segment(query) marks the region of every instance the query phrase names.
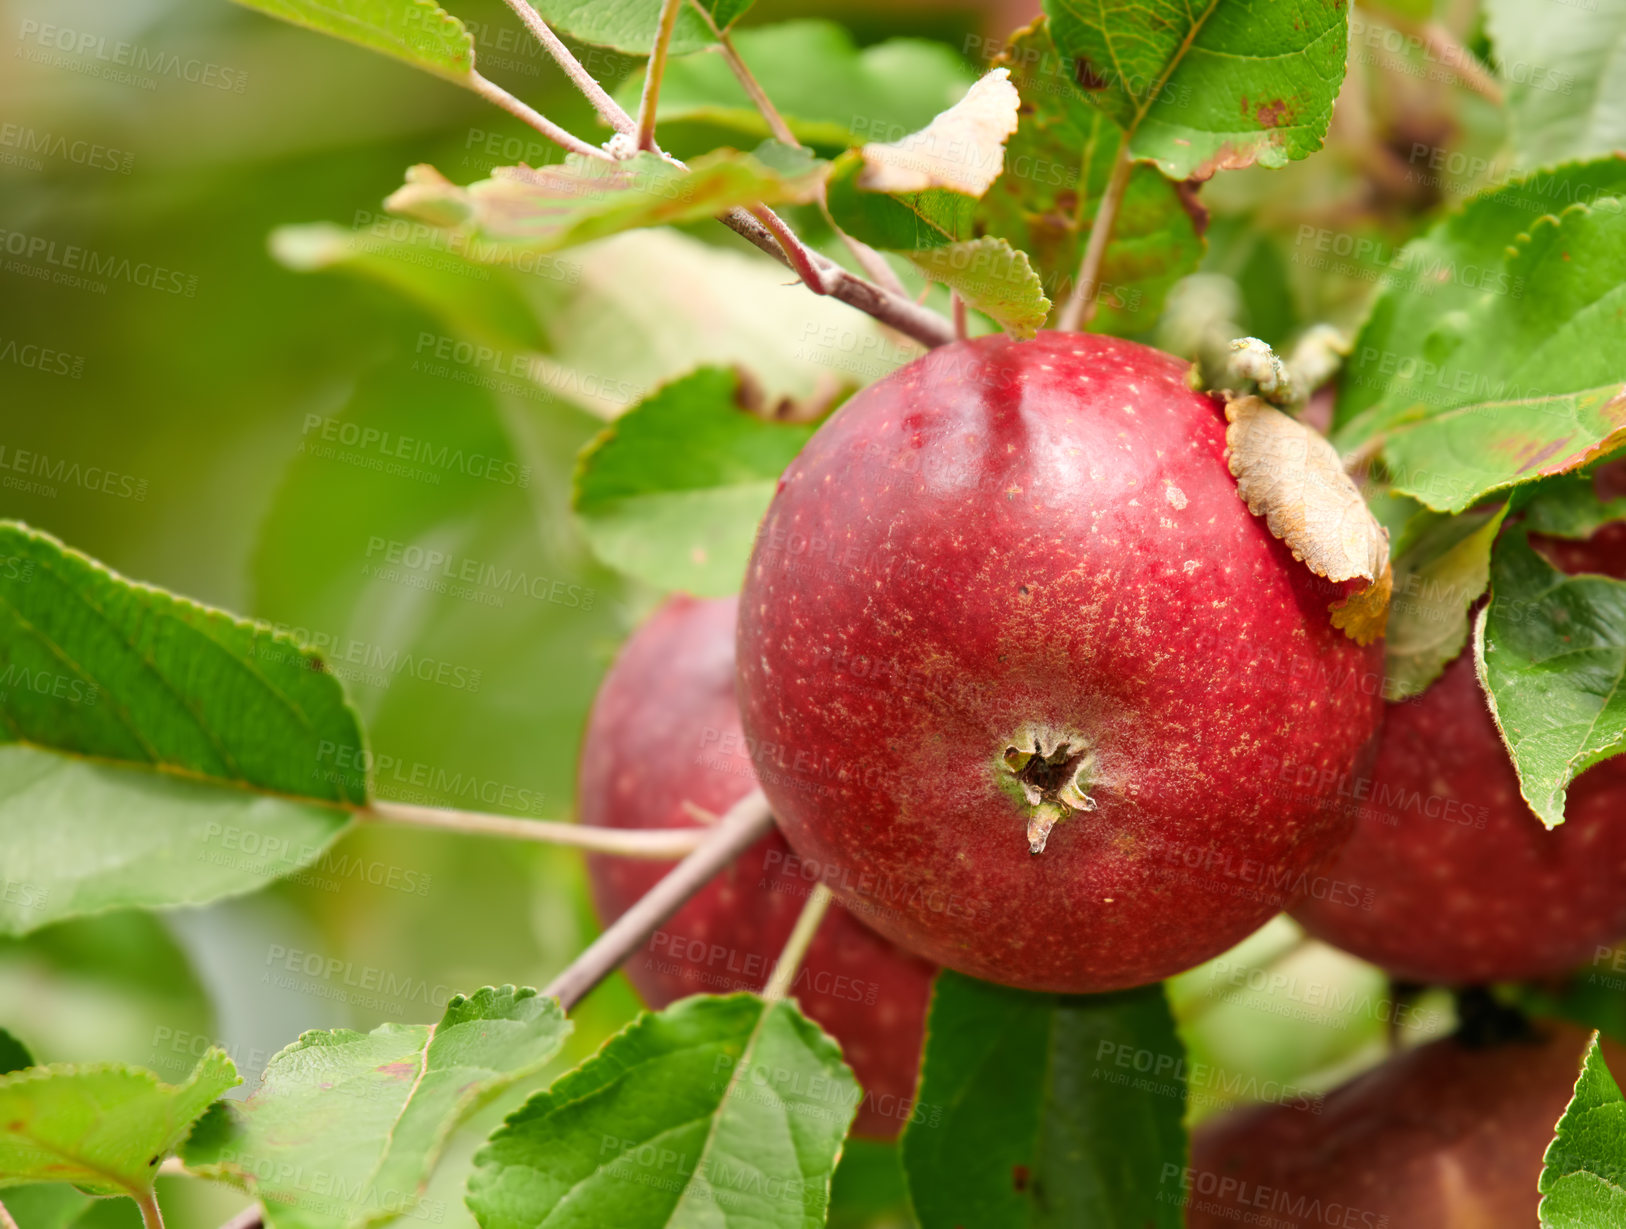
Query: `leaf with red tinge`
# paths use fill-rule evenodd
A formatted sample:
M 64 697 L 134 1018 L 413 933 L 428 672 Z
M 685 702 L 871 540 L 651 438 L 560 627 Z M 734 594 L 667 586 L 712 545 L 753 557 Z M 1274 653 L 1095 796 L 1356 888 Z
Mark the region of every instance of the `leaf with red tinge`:
M 358 1226 L 411 1213 L 453 1129 L 496 1093 L 545 1066 L 572 1029 L 555 999 L 539 996 L 535 990 L 505 986 L 452 997 L 437 1025 L 386 1024 L 368 1034 L 345 1030 L 308 1033 L 270 1060 L 258 1089 L 243 1103 L 221 1103 L 196 1129 L 183 1152 L 189 1170 L 239 1185 L 264 1202 L 272 1229 L 283 1219 L 303 1227 Z

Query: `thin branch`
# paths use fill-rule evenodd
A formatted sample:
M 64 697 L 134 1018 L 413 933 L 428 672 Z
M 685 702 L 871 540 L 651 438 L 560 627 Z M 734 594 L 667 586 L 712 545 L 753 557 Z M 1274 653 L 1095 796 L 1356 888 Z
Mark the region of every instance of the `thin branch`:
M 532 5 L 525 0 L 505 0 L 529 31 L 543 46 L 603 119 L 618 132 L 630 134 L 636 131 L 636 124 L 629 114 L 610 96 L 551 29 Z
M 813 252 L 804 245 L 781 218 L 765 206 L 752 206 L 747 211 L 771 233 L 778 244 L 786 262 L 816 295 L 828 295 L 830 288 Z
M 1125 134 L 1110 176 L 1094 218 L 1077 280 L 1058 320 L 1057 327 L 1063 331 L 1076 331 L 1087 325 L 1093 318 L 1097 303 L 1100 273 L 1117 214 L 1133 168 L 1133 161 L 1129 153 L 1129 137 Z
M 699 14 L 717 40 L 725 61 L 739 84 L 767 125 L 774 139 L 789 146 L 800 146 L 801 142 L 793 134 L 788 124 L 769 98 L 739 54 L 729 32 L 718 26 L 711 12 L 697 0 L 690 0 L 690 4 Z
M 517 117 L 566 150 L 588 157 L 607 160 L 611 157 L 603 149 L 587 143 L 546 118 L 522 101 L 478 73 L 471 70 L 470 75 L 471 88 L 478 94 Z
M 908 298 L 907 291 L 892 268 L 878 251 L 852 236 L 838 226 L 826 207 L 823 211 L 834 232 L 840 237 L 864 272 L 883 289 L 902 298 Z M 825 203 L 821 192 L 821 206 Z
M 1391 13 L 1385 13 L 1385 20 L 1401 31 L 1415 38 L 1453 74 L 1459 83 L 1498 106 L 1503 105 L 1504 95 L 1500 83 L 1488 72 L 1473 53 L 1440 21 L 1415 22 Z
M 794 983 L 796 975 L 832 899 L 832 893 L 826 884 L 820 882 L 809 896 L 760 996 L 770 1005 L 786 997 Z
M 968 336 L 968 330 L 967 309 L 965 301 L 958 291 L 951 288 L 950 292 L 953 326 L 957 340 L 966 340 Z
M 542 991 L 558 999 L 567 1012 L 633 953 L 639 945 L 747 848 L 772 830 L 773 820 L 766 797 L 758 789 L 730 808 L 714 827 L 706 831 L 702 843 L 594 941 Z
M 954 340 L 952 325 L 939 314 L 854 275 L 813 252 L 830 285 L 829 296 L 869 315 L 928 347 L 946 345 Z M 791 262 L 771 233 L 746 210 L 734 208 L 719 217 L 723 223 L 764 252 L 789 267 Z
M 164 1229 L 164 1224 L 155 1193 L 150 1190 L 141 1195 L 133 1196 L 142 1216 L 144 1229 Z
M 605 854 L 652 859 L 673 859 L 685 856 L 699 846 L 708 834 L 704 828 L 622 829 L 545 820 L 530 820 L 380 800 L 375 800 L 357 813 L 357 819 L 455 832 L 463 834 L 492 836 L 570 846 Z
M 669 46 L 679 9 L 684 0 L 664 0 L 652 52 L 646 68 L 636 132 L 637 149 L 651 151 L 655 149 L 654 137 L 659 93 L 667 59 Z

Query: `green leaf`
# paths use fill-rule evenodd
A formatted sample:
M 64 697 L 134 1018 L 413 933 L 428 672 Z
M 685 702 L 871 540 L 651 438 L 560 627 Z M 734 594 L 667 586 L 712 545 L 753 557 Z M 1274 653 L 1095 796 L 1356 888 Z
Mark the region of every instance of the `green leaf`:
M 1480 611 L 1474 632 L 1477 672 L 1517 772 L 1523 797 L 1549 829 L 1563 822 L 1567 784 L 1588 767 L 1626 748 L 1626 583 L 1595 575 L 1569 576 L 1548 564 L 1530 547 L 1522 528 L 1505 533 L 1492 555 L 1491 601 Z
M 139 1197 L 149 1194 L 160 1163 L 178 1147 L 199 1117 L 220 1094 L 242 1082 L 229 1058 L 220 1049 L 210 1049 L 182 1085 L 163 1084 L 151 1071 L 117 1064 L 76 1065 L 60 1064 L 33 1068 L 0 1077 L 0 1187 L 36 1182 L 70 1182 L 93 1194 Z
M 1489 294 L 1508 294 L 1512 289 L 1505 266 L 1509 247 L 1543 215 L 1577 203 L 1626 194 L 1626 157 L 1618 156 L 1537 171 L 1480 196 L 1390 257 L 1383 287 L 1359 333 L 1340 383 L 1335 423 L 1339 445 L 1350 449 L 1383 428 L 1403 403 L 1389 398 L 1391 387 L 1418 390 L 1419 398 L 1431 404 L 1449 394 L 1436 350 L 1449 343 L 1465 313 Z M 1314 253 L 1324 241 L 1329 252 L 1335 235 L 1308 226 L 1300 228 L 1299 241 Z M 1364 413 L 1383 402 L 1381 411 Z
M 737 371 L 707 366 L 663 388 L 608 427 L 583 450 L 575 476 L 573 508 L 593 549 L 605 563 L 659 587 L 718 597 L 738 591 L 758 525 L 774 494 L 779 476 L 812 435 L 812 425 L 768 423 L 742 406 L 742 386 Z
M 571 1030 L 556 999 L 507 985 L 452 997 L 438 1025 L 385 1024 L 367 1035 L 349 1030 L 307 1033 L 269 1061 L 259 1088 L 242 1103 L 225 1103 L 201 1124 L 185 1148 L 185 1162 L 193 1171 L 234 1182 L 266 1202 L 274 1220 L 279 1209 L 292 1209 L 298 1225 L 360 1226 L 408 1212 L 416 1203 L 453 1129 L 495 1094 L 545 1067 Z
M 6 1029 L 0 1029 L 0 1075 L 23 1069 L 34 1065 L 34 1060 L 26 1047 Z
M 909 259 L 927 277 L 956 290 L 970 307 L 983 313 L 1019 338 L 1032 338 L 1047 320 L 1051 305 L 1025 252 L 1015 250 L 1006 240 L 990 236 L 909 254 Z
M 474 40 L 461 22 L 430 0 L 235 0 L 241 4 L 301 26 L 345 40 L 404 61 L 461 84 L 469 84 L 474 68 Z
M 663 0 L 539 0 L 532 6 L 557 30 L 579 40 L 635 55 L 649 55 L 654 45 Z M 716 40 L 705 19 L 687 3 L 680 5 L 668 48 L 673 55 L 691 52 L 712 45 Z M 700 5 L 719 29 L 725 31 L 751 7 L 752 0 L 700 0 Z
M 1546 1151 L 1538 1189 L 1543 1196 L 1538 1211 L 1542 1229 L 1587 1229 L 1626 1224 L 1626 1100 L 1605 1062 L 1597 1033 L 1593 1032 L 1573 1095 L 1556 1127 L 1556 1135 Z
M 923 126 L 963 94 L 972 81 L 961 58 L 943 44 L 914 39 L 893 39 L 858 50 L 846 29 L 828 21 L 800 20 L 741 30 L 733 39 L 738 54 L 768 91 L 796 138 L 810 145 L 840 148 L 873 140 L 890 141 Z M 656 115 L 662 132 L 674 123 L 706 124 L 761 138 L 771 135 L 767 125 L 721 56 L 703 52 L 672 59 L 666 69 Z M 628 110 L 635 112 L 641 91 L 641 76 L 633 75 L 615 95 Z
M 867 142 L 858 152 L 864 164 L 856 186 L 870 192 L 905 193 L 942 189 L 979 199 L 1003 171 L 1004 143 L 1017 128 L 1018 95 L 1006 67 L 996 67 L 973 84 L 962 99 L 938 115 L 925 127 L 891 142 Z
M 1486 0 L 1485 21 L 1503 78 L 1513 149 L 1520 165 L 1547 165 L 1560 160 L 1614 153 L 1626 145 L 1626 77 L 1621 70 L 1622 55 L 1626 52 L 1626 2 L 1610 0 L 1535 6 L 1515 0 Z
M 1470 632 L 1469 610 L 1489 584 L 1491 549 L 1507 512 L 1506 504 L 1494 511 L 1447 517 L 1425 512 L 1426 526 L 1402 547 L 1398 542 L 1393 565 L 1393 587 L 1385 639 L 1385 675 L 1388 699 L 1398 700 L 1422 693 L 1465 648 Z
M 644 1013 L 593 1057 L 513 1113 L 476 1156 L 467 1201 L 483 1229 L 530 1229 L 544 1223 L 640 1229 L 669 1229 L 700 1224 L 758 1229 L 817 1229 L 825 1220 L 833 1171 L 861 1092 L 834 1043 L 787 1001 L 768 1005 L 751 995 L 690 997 L 659 1013 Z
M 858 185 L 866 167 L 861 155 L 855 151 L 842 156 L 834 164 L 828 186 L 828 205 L 832 218 L 842 230 L 872 247 L 903 252 L 916 252 L 970 240 L 977 203 L 976 198 L 938 188 L 906 193 L 884 193 L 865 191 Z
M 255 889 L 313 859 L 347 822 L 345 810 L 367 799 L 360 728 L 339 684 L 314 655 L 283 634 L 122 578 L 39 531 L 0 521 L 0 853 L 0 880 L 23 886 L 0 899 L 0 931 L 22 933 L 58 919 L 120 906 L 195 904 Z
M 1009 66 L 1023 104 L 1018 128 L 1007 144 L 1004 173 L 983 198 L 977 216 L 989 235 L 1001 237 L 1032 257 L 1043 285 L 1054 299 L 1065 298 L 1078 274 L 1091 226 L 1123 137 L 1100 111 L 1088 105 L 1055 71 L 1059 61 L 1043 18 L 1015 33 L 999 62 Z M 1200 233 L 1204 214 L 1182 186 L 1170 182 L 1153 167 L 1142 165 L 1132 171 L 1101 271 L 1097 311 L 1091 328 L 1118 333 L 1143 333 L 1156 322 L 1172 284 L 1196 269 L 1206 247 Z
M 1626 519 L 1626 497 L 1599 498 L 1593 471 L 1562 475 L 1529 487 L 1530 496 L 1523 506 L 1525 528 L 1531 532 L 1557 537 L 1581 540 L 1588 538 L 1605 525 Z
M 946 1107 L 941 1122 L 919 1117 L 905 1129 L 902 1150 L 914 1208 L 924 1229 L 1109 1225 L 1179 1229 L 1179 1203 L 1158 1199 L 1171 1165 L 1177 1174 L 1185 1164 L 1185 1058 L 1161 985 L 1115 994 L 1081 997 L 1040 995 L 987 984 L 945 970 L 937 979 L 930 1013 L 918 1104 Z
M 1344 74 L 1348 16 L 1345 4 L 1209 0 L 1195 7 L 1166 0 L 1043 0 L 1054 41 L 1086 96 L 1128 134 L 1133 158 L 1153 162 L 1171 179 L 1206 179 L 1216 171 L 1257 164 L 1277 168 L 1320 149 Z
M 686 171 L 649 152 L 615 164 L 571 155 L 560 166 L 498 168 L 491 178 L 461 188 L 428 165 L 410 168 L 406 184 L 385 202 L 390 211 L 445 228 L 461 228 L 484 240 L 519 243 L 532 252 L 553 252 L 630 229 L 701 220 L 735 207 L 758 203 L 805 202 L 817 196 L 825 164 L 787 147 L 779 147 L 756 155 L 723 149 L 697 158 Z
M 1559 218 L 1539 218 L 1507 257 L 1502 280 L 1465 312 L 1454 312 L 1421 341 L 1419 361 L 1408 378 L 1394 378 L 1381 401 L 1337 440 L 1342 448 L 1380 423 L 1383 455 L 1393 488 L 1439 511 L 1460 512 L 1493 493 L 1586 465 L 1626 440 L 1626 370 L 1618 346 L 1621 313 L 1626 312 L 1626 212 L 1617 198 L 1604 198 L 1592 205 L 1574 204 Z

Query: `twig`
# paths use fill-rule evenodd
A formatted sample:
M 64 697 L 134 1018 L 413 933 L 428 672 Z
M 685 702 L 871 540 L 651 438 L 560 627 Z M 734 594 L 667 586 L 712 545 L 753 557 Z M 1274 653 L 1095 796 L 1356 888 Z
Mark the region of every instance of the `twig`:
M 651 934 L 746 849 L 772 829 L 772 816 L 766 798 L 760 791 L 754 791 L 732 807 L 713 828 L 705 831 L 703 842 L 570 963 L 542 992 L 557 998 L 567 1012 L 626 959 Z
M 871 316 L 928 347 L 944 346 L 954 340 L 952 325 L 939 314 L 854 275 L 813 252 L 813 258 L 826 278 L 830 296 Z M 790 261 L 772 234 L 747 211 L 735 208 L 721 216 L 720 220 L 752 244 L 789 267 Z
M 611 156 L 601 148 L 587 143 L 554 123 L 502 88 L 476 72 L 470 71 L 471 87 L 476 93 L 511 113 L 566 150 L 588 157 L 608 160 Z
M 707 834 L 704 828 L 622 829 L 545 820 L 530 820 L 381 800 L 375 800 L 356 814 L 361 821 L 385 822 L 476 835 L 484 835 L 570 846 L 606 854 L 653 859 L 673 859 L 687 855 L 700 845 Z
M 1416 22 L 1386 11 L 1384 18 L 1398 29 L 1417 39 L 1454 74 L 1461 84 L 1499 107 L 1505 100 L 1501 86 L 1472 53 L 1439 21 Z
M 711 12 L 697 0 L 690 0 L 691 5 L 699 14 L 717 40 L 725 61 L 739 84 L 767 125 L 773 138 L 792 147 L 801 145 L 784 119 L 738 53 L 729 32 L 718 26 Z
M 142 1215 L 144 1229 L 164 1229 L 164 1223 L 154 1192 L 149 1190 L 142 1194 L 133 1197 Z
M 1076 283 L 1057 322 L 1058 330 L 1077 331 L 1087 325 L 1094 318 L 1100 273 L 1118 210 L 1133 168 L 1133 161 L 1129 152 L 1129 134 L 1123 138 L 1110 176 L 1094 218 Z
M 823 271 L 815 261 L 815 254 L 802 243 L 781 218 L 765 206 L 752 206 L 747 211 L 769 231 L 779 245 L 786 262 L 815 294 L 826 295 L 830 292 Z
M 552 30 L 532 5 L 525 0 L 505 0 L 529 31 L 543 46 L 603 119 L 618 132 L 630 134 L 636 131 L 636 124 L 628 113 L 609 95 Z
M 958 291 L 951 288 L 950 293 L 953 324 L 956 338 L 962 341 L 967 339 L 968 335 L 967 309 L 965 301 Z
M 794 983 L 799 968 L 832 900 L 832 893 L 826 884 L 820 882 L 809 896 L 761 994 L 766 1003 L 771 1004 L 786 997 Z
M 653 48 L 646 70 L 636 132 L 637 149 L 655 150 L 654 136 L 659 93 L 667 59 L 669 46 L 677 15 L 683 0 L 664 0 Z

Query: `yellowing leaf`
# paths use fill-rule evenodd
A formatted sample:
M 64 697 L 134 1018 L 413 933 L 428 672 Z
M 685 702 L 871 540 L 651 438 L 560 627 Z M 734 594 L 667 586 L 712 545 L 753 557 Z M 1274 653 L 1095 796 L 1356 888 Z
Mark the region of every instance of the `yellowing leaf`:
M 1006 68 L 996 68 L 977 81 L 957 104 L 937 116 L 924 128 L 890 144 L 868 144 L 860 151 L 865 165 L 856 184 L 861 190 L 890 193 L 916 192 L 939 188 L 973 197 L 982 197 L 1003 170 L 1004 143 L 1017 129 L 1019 97 Z
M 1264 517 L 1270 531 L 1315 573 L 1335 582 L 1365 579 L 1368 587 L 1331 606 L 1333 623 L 1360 644 L 1370 643 L 1384 632 L 1391 582 L 1388 533 L 1373 517 L 1353 480 L 1345 473 L 1337 451 L 1322 435 L 1257 398 L 1248 396 L 1227 400 L 1227 463 L 1252 514 Z

